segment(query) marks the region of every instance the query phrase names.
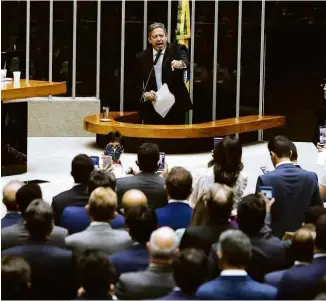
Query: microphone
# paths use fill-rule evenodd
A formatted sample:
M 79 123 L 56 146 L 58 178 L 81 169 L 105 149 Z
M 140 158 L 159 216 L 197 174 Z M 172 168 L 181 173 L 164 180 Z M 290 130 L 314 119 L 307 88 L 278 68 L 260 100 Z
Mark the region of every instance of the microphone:
M 140 100 L 141 103 L 142 101 L 144 92 L 145 92 L 150 78 L 154 69 L 154 67 L 157 63 L 162 53 L 162 49 L 159 49 L 157 53 L 154 62 L 153 60 L 153 65 L 150 72 L 145 85 L 142 92 Z

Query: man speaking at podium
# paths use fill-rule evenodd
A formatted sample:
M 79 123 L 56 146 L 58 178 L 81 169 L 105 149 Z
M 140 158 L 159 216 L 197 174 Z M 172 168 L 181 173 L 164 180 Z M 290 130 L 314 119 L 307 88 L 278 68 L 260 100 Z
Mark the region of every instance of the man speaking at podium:
M 151 45 L 145 50 L 137 55 L 139 75 L 142 82 L 142 95 L 140 103 L 140 113 L 141 119 L 144 124 L 185 124 L 185 113 L 191 109 L 192 105 L 188 91 L 184 83 L 184 78 L 183 73 L 189 65 L 188 55 L 188 51 L 185 45 L 171 44 L 167 42 L 167 32 L 164 24 L 160 23 L 154 23 L 149 26 L 148 35 L 148 40 Z

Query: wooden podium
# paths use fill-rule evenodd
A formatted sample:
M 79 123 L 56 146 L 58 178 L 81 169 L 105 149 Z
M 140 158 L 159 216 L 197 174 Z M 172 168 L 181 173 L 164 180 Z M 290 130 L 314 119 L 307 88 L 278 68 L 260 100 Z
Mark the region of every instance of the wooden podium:
M 1 82 L 1 166 L 1 176 L 6 176 L 24 173 L 27 172 L 27 163 L 28 159 L 27 154 L 27 141 L 28 119 L 28 98 L 62 94 L 66 94 L 66 83 L 60 83 L 31 80 L 21 80 L 17 82 L 12 81 L 8 82 Z

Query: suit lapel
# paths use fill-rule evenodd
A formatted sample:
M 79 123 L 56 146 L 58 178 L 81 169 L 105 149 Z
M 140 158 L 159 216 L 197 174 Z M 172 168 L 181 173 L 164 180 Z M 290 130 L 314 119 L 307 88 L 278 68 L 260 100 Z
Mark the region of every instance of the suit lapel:
M 144 81 L 145 79 L 144 86 L 146 83 L 147 77 L 148 77 L 150 73 L 153 66 L 153 51 L 152 47 L 149 47 L 145 50 L 144 55 L 144 75 L 145 73 Z M 157 89 L 156 80 L 155 71 L 153 68 L 153 71 L 149 80 L 147 91 L 152 90 L 156 91 Z

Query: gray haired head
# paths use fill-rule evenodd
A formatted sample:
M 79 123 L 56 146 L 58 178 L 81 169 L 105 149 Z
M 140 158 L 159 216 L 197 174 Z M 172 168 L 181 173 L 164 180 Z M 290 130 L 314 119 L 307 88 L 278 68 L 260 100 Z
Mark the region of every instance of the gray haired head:
M 164 24 L 159 22 L 154 22 L 156 23 L 153 23 L 149 26 L 148 31 L 148 36 L 150 37 L 153 30 L 155 30 L 157 28 L 162 28 L 165 32 L 166 34 L 167 32 L 166 28 Z
M 242 232 L 243 231 L 237 230 L 228 230 L 223 232 L 220 236 L 218 244 L 218 249 L 221 254 L 220 254 L 224 263 L 229 266 L 243 268 L 247 266 L 251 258 L 252 254 L 252 248 L 251 243 L 247 235 Z
M 155 258 L 167 259 L 172 257 L 175 253 L 178 247 L 179 243 L 178 237 L 177 236 L 174 230 L 168 227 L 162 227 L 152 232 L 149 243 L 149 250 L 152 257 Z

